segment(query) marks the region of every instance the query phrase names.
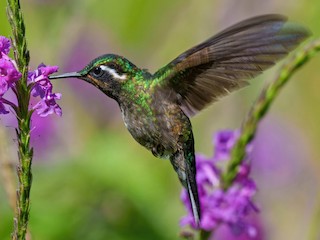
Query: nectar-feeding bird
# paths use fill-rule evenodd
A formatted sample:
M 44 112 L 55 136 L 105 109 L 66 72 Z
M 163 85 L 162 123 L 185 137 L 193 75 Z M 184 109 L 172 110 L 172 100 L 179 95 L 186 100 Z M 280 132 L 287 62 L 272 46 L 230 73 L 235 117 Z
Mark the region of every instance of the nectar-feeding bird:
M 248 80 L 258 75 L 284 57 L 310 35 L 309 31 L 300 25 L 288 22 L 286 16 L 272 14 L 255 17 L 242 21 L 230 27 L 181 54 L 167 65 L 152 74 L 146 70 L 139 68 L 123 57 L 112 54 L 103 55 L 93 60 L 83 70 L 50 77 L 50 79 L 76 77 L 94 85 L 107 95 L 117 101 L 121 110 L 125 125 L 135 140 L 152 152 L 154 156 L 169 159 L 181 182 L 188 192 L 195 222 L 199 226 L 201 215 L 196 179 L 194 140 L 191 123 L 189 117 L 195 114 L 202 109 L 219 98 L 247 85 Z

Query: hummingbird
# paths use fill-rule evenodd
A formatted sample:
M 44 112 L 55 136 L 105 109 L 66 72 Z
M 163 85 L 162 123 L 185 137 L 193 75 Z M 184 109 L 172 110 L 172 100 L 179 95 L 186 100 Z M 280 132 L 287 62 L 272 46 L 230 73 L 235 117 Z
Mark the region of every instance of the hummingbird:
M 278 14 L 269 14 L 255 17 L 242 21 L 224 30 L 205 41 L 189 49 L 153 74 L 144 69 L 139 68 L 124 57 L 114 54 L 105 54 L 94 59 L 80 71 L 67 73 L 50 77 L 50 79 L 71 78 L 77 78 L 92 84 L 118 103 L 125 125 L 132 136 L 137 142 L 149 150 L 155 157 L 169 159 L 181 183 L 188 192 L 195 223 L 199 226 L 201 219 L 201 206 L 196 181 L 196 173 L 194 139 L 190 117 L 200 111 L 213 102 L 233 91 L 248 85 L 248 80 L 254 78 L 283 58 L 309 36 L 310 32 L 304 27 L 294 23 L 288 22 L 286 17 Z

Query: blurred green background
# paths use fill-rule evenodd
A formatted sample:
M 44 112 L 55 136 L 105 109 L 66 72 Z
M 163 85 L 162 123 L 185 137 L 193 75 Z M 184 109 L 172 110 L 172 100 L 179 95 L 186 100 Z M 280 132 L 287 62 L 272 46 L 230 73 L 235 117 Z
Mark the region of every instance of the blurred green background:
M 54 116 L 43 119 L 34 119 L 33 142 L 35 148 L 30 226 L 32 239 L 178 239 L 179 230 L 179 219 L 186 213 L 179 199 L 181 186 L 169 162 L 157 159 L 135 142 L 124 127 L 117 104 L 93 87 L 76 79 L 54 81 L 55 91 L 64 94 L 60 104 L 63 110 L 62 118 Z M 134 0 L 103 1 L 98 0 L 21 0 L 26 25 L 32 70 L 41 62 L 60 66 L 60 72 L 79 70 L 93 58 L 104 53 L 116 53 L 126 57 L 138 66 L 154 72 L 188 48 L 200 42 L 233 23 L 251 16 L 268 13 L 280 13 L 310 28 L 316 38 L 320 36 L 320 0 L 289 0 L 285 1 L 267 0 L 164 0 L 160 1 Z M 318 56 L 297 73 L 278 98 L 260 127 L 256 142 L 253 164 L 253 175 L 257 182 L 259 191 L 255 200 L 261 208 L 260 218 L 267 239 L 308 239 L 314 232 L 315 221 L 320 218 L 320 197 L 319 193 L 320 175 L 320 93 L 320 57 Z M 261 89 L 275 77 L 279 64 L 252 82 L 251 86 L 222 99 L 192 119 L 196 143 L 196 151 L 212 156 L 212 135 L 216 130 L 228 128 L 238 128 Z M 9 239 L 12 230 L 13 216 L 4 186 L 9 184 L 3 176 L 0 180 L 0 239 Z M 14 120 L 1 117 L 0 126 L 6 135 L 1 144 L 6 140 L 9 148 L 3 153 L 13 165 L 17 163 Z M 0 4 L 0 35 L 11 36 L 11 31 L 7 22 L 4 0 Z

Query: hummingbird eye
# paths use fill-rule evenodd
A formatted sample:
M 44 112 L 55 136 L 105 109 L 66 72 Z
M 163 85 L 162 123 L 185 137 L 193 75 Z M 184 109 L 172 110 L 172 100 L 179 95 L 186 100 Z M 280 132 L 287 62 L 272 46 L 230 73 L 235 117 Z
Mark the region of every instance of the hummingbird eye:
M 104 71 L 99 67 L 95 67 L 92 71 L 92 75 L 95 77 L 101 77 L 104 73 Z

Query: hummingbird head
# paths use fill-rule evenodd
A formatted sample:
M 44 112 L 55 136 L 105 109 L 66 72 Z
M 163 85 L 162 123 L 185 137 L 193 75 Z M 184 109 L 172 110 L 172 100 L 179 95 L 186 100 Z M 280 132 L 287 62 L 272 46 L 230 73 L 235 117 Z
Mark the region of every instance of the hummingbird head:
M 71 72 L 59 75 L 48 77 L 51 79 L 70 78 L 74 77 L 75 78 L 81 79 L 95 86 L 107 95 L 112 98 L 117 99 L 120 93 L 122 87 L 127 81 L 131 81 L 135 76 L 138 70 L 136 66 L 126 59 L 120 56 L 112 54 L 107 54 L 96 58 L 81 70 L 77 72 Z

